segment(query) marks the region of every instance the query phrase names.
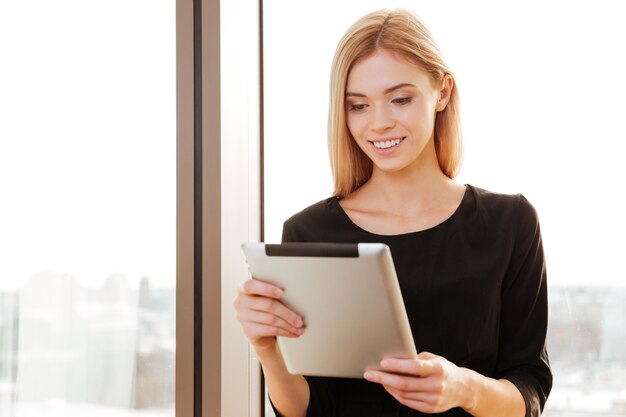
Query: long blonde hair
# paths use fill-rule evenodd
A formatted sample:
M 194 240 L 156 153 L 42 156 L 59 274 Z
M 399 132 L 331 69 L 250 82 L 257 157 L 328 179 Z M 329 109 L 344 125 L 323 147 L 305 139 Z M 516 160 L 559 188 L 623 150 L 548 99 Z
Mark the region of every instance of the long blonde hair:
M 404 9 L 390 10 L 385 9 L 365 15 L 349 28 L 337 46 L 331 70 L 328 130 L 329 151 L 334 181 L 334 196 L 343 197 L 360 187 L 372 176 L 372 162 L 355 143 L 347 127 L 345 115 L 345 94 L 348 75 L 352 67 L 356 62 L 372 55 L 378 50 L 382 49 L 399 55 L 418 65 L 431 75 L 434 81 L 440 81 L 447 75 L 454 78 L 428 30 L 414 13 Z M 455 178 L 460 167 L 462 151 L 462 135 L 460 125 L 459 97 L 455 81 L 449 101 L 444 110 L 437 112 L 434 129 L 435 148 L 439 165 L 443 173 L 450 178 Z

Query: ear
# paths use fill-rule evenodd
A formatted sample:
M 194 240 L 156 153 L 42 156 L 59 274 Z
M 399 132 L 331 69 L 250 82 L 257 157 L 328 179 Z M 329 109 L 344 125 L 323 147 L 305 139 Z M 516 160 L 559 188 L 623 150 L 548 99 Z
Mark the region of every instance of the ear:
M 454 80 L 450 74 L 445 74 L 441 83 L 441 88 L 439 92 L 439 98 L 436 105 L 436 111 L 438 112 L 443 111 L 446 107 L 450 99 L 452 92 L 454 88 Z

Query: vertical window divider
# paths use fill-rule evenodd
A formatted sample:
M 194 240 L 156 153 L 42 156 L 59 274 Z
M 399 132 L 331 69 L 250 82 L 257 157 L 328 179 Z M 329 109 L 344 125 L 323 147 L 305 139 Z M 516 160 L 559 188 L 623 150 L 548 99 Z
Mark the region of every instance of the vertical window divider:
M 202 379 L 203 359 L 202 355 L 203 309 L 203 264 L 202 260 L 203 246 L 203 224 L 202 220 L 203 190 L 203 149 L 202 145 L 203 139 L 203 133 L 202 80 L 203 76 L 202 57 L 202 0 L 193 0 L 193 72 L 194 140 L 194 237 L 194 285 L 194 314 L 193 361 L 194 365 L 193 380 L 193 417 L 202 417 Z
M 260 365 L 237 323 L 232 304 L 238 285 L 246 279 L 247 269 L 240 246 L 242 242 L 260 239 L 262 223 L 262 167 L 261 154 L 260 41 L 259 0 L 176 0 L 177 16 L 177 288 L 176 417 L 223 417 L 240 416 L 259 417 L 263 411 L 263 401 Z

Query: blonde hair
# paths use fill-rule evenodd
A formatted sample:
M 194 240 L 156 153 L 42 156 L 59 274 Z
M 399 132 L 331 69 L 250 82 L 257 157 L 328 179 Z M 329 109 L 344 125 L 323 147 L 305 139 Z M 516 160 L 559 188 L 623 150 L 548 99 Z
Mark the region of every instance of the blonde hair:
M 331 70 L 328 130 L 329 152 L 334 181 L 334 196 L 343 197 L 360 187 L 372 176 L 372 162 L 355 143 L 347 127 L 345 115 L 345 96 L 348 74 L 355 63 L 374 54 L 378 50 L 385 50 L 396 54 L 418 65 L 431 75 L 434 81 L 440 81 L 447 75 L 454 78 L 428 30 L 414 13 L 404 9 L 392 10 L 385 9 L 365 15 L 349 28 L 337 46 Z M 450 178 L 455 178 L 460 167 L 462 151 L 462 136 L 460 126 L 460 104 L 455 81 L 449 101 L 445 109 L 436 114 L 434 130 L 435 148 L 439 165 L 443 173 Z

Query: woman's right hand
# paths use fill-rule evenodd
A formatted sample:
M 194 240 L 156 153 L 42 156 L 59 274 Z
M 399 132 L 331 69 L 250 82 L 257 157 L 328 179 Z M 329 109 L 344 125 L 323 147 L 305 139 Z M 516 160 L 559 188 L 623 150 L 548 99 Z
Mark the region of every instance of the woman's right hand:
M 234 305 L 238 320 L 246 337 L 255 348 L 264 348 L 269 347 L 276 343 L 276 336 L 293 337 L 298 337 L 304 333 L 303 318 L 288 308 L 280 301 L 284 293 L 282 289 L 254 278 L 250 278 L 238 287 L 238 294 L 234 301 Z

